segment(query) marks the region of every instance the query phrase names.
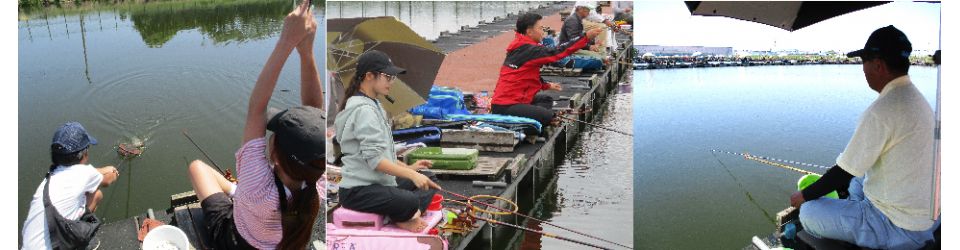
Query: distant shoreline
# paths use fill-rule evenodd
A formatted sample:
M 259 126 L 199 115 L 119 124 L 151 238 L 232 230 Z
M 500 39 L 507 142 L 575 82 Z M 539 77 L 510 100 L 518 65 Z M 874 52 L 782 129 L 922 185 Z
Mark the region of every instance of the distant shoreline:
M 696 57 L 682 56 L 638 57 L 634 58 L 632 63 L 635 69 L 641 70 L 648 69 L 698 68 L 723 67 L 771 66 L 770 65 L 782 66 L 787 65 L 858 65 L 862 62 L 857 58 L 813 56 L 806 56 L 794 55 L 792 56 L 750 56 L 746 57 L 700 56 Z M 911 56 L 910 60 L 912 66 L 934 66 L 933 60 L 931 56 Z
M 126 1 L 105 0 L 18 0 L 18 21 L 30 20 L 32 15 L 50 10 L 54 10 L 59 11 L 61 15 L 81 14 L 86 12 L 104 9 L 126 9 L 148 5 L 170 5 L 175 6 L 184 4 L 205 5 L 227 5 L 239 3 L 252 2 L 274 1 L 276 0 L 235 0 L 231 1 L 211 0 L 133 0 Z M 315 8 L 322 9 L 325 7 L 325 0 L 315 0 L 313 4 Z M 294 2 L 291 0 L 291 7 Z

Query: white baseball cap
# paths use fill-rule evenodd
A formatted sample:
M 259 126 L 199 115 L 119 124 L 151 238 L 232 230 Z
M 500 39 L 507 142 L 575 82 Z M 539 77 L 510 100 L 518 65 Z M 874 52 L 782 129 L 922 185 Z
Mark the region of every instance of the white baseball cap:
M 594 1 L 577 1 L 574 6 L 574 8 L 580 7 L 584 7 L 588 8 L 592 10 L 595 9 L 596 5 L 596 2 Z

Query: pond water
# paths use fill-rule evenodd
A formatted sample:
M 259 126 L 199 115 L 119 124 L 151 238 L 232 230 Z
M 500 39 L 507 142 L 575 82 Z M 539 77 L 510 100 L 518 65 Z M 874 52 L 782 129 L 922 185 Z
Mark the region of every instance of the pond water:
M 18 136 L 18 231 L 22 226 L 32 197 L 50 164 L 49 145 L 55 129 L 67 121 L 79 121 L 101 143 L 91 148 L 90 163 L 96 166 L 115 165 L 120 161 L 115 146 L 122 142 L 142 141 L 147 146 L 142 155 L 119 166 L 121 178 L 104 191 L 104 198 L 96 213 L 108 223 L 145 212 L 149 208 L 168 209 L 171 194 L 192 190 L 187 175 L 187 161 L 205 158 L 180 132 L 186 130 L 220 166 L 234 170 L 234 153 L 240 145 L 248 98 L 262 67 L 277 41 L 284 16 L 295 7 L 293 2 L 265 0 L 211 1 L 181 1 L 103 5 L 87 3 L 77 6 L 52 7 L 21 12 L 18 24 Z M 299 57 L 292 52 L 281 75 L 270 107 L 285 108 L 299 105 Z M 320 66 L 324 60 L 324 39 L 318 34 L 314 54 Z M 313 7 L 320 27 L 324 26 L 323 7 Z
M 634 77 L 634 176 L 634 246 L 639 249 L 738 249 L 748 245 L 753 235 L 766 236 L 776 230 L 773 221 L 776 213 L 789 206 L 789 197 L 794 191 L 800 174 L 726 154 L 711 154 L 713 149 L 741 152 L 827 166 L 832 166 L 853 134 L 860 115 L 879 94 L 868 88 L 860 65 L 813 65 L 797 66 L 729 67 L 634 71 Z M 911 79 L 934 107 L 937 76 L 937 68 L 913 66 L 910 70 Z M 806 170 L 823 173 L 823 169 L 805 167 Z

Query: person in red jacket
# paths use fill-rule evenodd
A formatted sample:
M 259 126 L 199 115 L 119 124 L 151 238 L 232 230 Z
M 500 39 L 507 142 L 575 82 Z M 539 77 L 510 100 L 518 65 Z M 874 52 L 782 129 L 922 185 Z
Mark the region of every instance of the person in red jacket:
M 598 28 L 586 32 L 586 34 L 553 47 L 541 46 L 540 42 L 544 36 L 543 26 L 541 22 L 542 16 L 532 13 L 527 13 L 518 18 L 515 38 L 507 48 L 507 55 L 502 66 L 491 103 L 491 111 L 495 114 L 509 115 L 530 118 L 538 121 L 543 126 L 549 126 L 556 113 L 552 110 L 552 100 L 547 96 L 536 96 L 540 90 L 563 90 L 559 83 L 547 82 L 540 76 L 540 69 L 543 65 L 555 62 L 574 53 L 587 45 L 588 41 L 596 37 L 603 30 Z

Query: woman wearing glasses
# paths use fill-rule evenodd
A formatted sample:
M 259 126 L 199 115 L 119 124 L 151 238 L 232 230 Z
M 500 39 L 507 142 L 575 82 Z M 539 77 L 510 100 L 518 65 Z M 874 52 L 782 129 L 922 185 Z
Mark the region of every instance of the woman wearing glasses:
M 406 70 L 395 66 L 386 54 L 375 49 L 362 54 L 358 59 L 355 77 L 351 81 L 339 106 L 341 110 L 335 118 L 336 138 L 342 153 L 342 179 L 340 183 L 339 196 L 340 205 L 347 209 L 386 216 L 399 227 L 414 232 L 422 232 L 426 226 L 426 222 L 420 218 L 421 213 L 426 209 L 435 191 L 431 189 L 441 189 L 433 180 L 417 171 L 430 167 L 432 163 L 428 161 L 419 161 L 410 166 L 397 161 L 390 124 L 385 111 L 377 99 L 388 94 L 394 80 L 398 74 L 403 74 Z

